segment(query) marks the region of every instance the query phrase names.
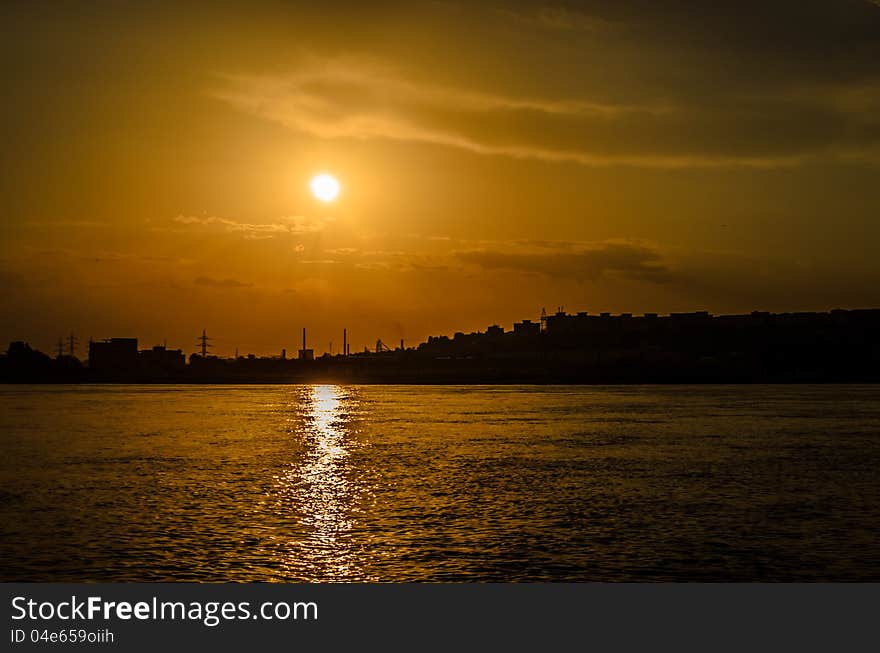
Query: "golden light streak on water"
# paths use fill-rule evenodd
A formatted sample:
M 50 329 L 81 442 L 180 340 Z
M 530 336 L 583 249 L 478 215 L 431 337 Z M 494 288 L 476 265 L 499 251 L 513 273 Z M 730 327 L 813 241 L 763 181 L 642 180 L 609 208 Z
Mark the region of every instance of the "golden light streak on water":
M 288 574 L 306 581 L 362 578 L 359 568 L 360 551 L 352 543 L 353 521 L 361 499 L 356 478 L 358 471 L 350 468 L 349 460 L 357 444 L 352 422 L 358 406 L 358 399 L 355 391 L 334 385 L 316 385 L 297 388 L 290 407 L 301 413 L 295 433 L 303 450 L 280 480 L 279 492 L 289 504 L 286 508 L 299 517 L 300 532 L 295 533 L 286 546 L 281 566 Z

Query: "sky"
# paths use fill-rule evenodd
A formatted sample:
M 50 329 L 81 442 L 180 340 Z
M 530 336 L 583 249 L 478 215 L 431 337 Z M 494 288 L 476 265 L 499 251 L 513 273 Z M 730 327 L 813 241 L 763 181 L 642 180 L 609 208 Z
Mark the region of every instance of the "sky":
M 345 327 L 353 350 L 382 341 L 415 345 L 429 336 L 501 326 L 548 311 L 668 312 L 698 310 L 722 313 L 880 307 L 880 3 L 868 0 L 699 2 L 631 0 L 568 3 L 462 2 L 325 2 L 317 3 L 5 2 L 0 9 L 2 81 L 0 176 L 0 343 L 23 339 L 46 352 L 71 331 L 80 339 L 137 336 L 143 348 L 164 342 L 191 353 L 205 328 L 219 355 L 297 350 L 304 326 L 316 351 L 339 351 Z M 343 187 L 336 201 L 324 204 L 311 194 L 308 181 L 321 171 L 334 175 Z

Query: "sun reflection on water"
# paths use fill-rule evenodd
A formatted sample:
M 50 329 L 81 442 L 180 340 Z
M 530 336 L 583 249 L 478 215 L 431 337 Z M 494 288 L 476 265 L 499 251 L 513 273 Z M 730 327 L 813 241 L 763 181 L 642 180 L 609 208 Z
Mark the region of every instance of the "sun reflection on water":
M 359 404 L 356 390 L 334 385 L 316 385 L 300 387 L 294 401 L 296 415 L 294 433 L 301 447 L 300 454 L 280 480 L 279 494 L 286 504 L 285 510 L 292 512 L 298 521 L 299 529 L 285 546 L 281 565 L 287 578 L 302 580 L 347 580 L 366 579 L 361 571 L 361 551 L 353 540 L 354 520 L 363 492 L 356 467 L 350 462 L 358 444 L 354 422 Z

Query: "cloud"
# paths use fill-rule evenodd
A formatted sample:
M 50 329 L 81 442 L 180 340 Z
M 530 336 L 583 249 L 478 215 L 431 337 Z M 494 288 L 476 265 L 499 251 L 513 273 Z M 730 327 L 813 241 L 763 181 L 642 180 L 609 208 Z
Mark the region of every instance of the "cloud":
M 610 103 L 581 99 L 542 99 L 488 93 L 411 81 L 387 67 L 350 62 L 326 62 L 316 62 L 312 68 L 287 75 L 228 75 L 223 77 L 226 87 L 212 94 L 235 107 L 300 132 L 327 139 L 384 140 L 425 143 L 461 149 L 478 154 L 592 165 L 612 164 L 682 166 L 708 162 L 705 158 L 687 154 L 662 156 L 652 153 L 610 153 L 578 148 L 576 138 L 571 144 L 531 142 L 528 135 L 541 131 L 548 120 L 568 120 L 573 128 L 595 123 L 604 124 L 617 118 L 631 120 L 673 112 L 669 105 Z
M 589 97 L 590 84 L 585 81 L 578 97 L 528 96 L 431 83 L 381 63 L 350 59 L 312 59 L 288 74 L 225 74 L 213 95 L 240 110 L 320 139 L 378 140 L 421 143 L 460 149 L 474 154 L 595 166 L 617 165 L 667 168 L 733 166 L 770 167 L 789 166 L 827 157 L 870 158 L 880 156 L 880 124 L 873 109 L 880 103 L 880 77 L 866 74 L 837 78 L 801 76 L 759 84 L 753 70 L 746 81 L 709 79 L 714 64 L 722 75 L 727 64 L 696 62 L 686 72 L 690 83 L 673 80 L 664 89 L 641 82 L 652 70 L 643 59 L 632 72 L 631 89 L 610 90 L 603 87 L 603 98 Z M 577 14 L 562 10 L 538 15 L 538 19 L 560 25 L 569 24 Z M 656 73 L 659 80 L 672 74 L 665 69 Z
M 63 219 L 61 220 L 31 220 L 23 223 L 22 226 L 26 228 L 32 227 L 37 228 L 59 229 L 62 228 L 88 229 L 94 228 L 99 229 L 109 228 L 113 226 L 111 222 L 92 220 L 83 220 Z
M 212 227 L 230 233 L 241 233 L 245 238 L 254 239 L 272 238 L 280 235 L 291 234 L 295 235 L 319 232 L 325 227 L 329 219 L 310 218 L 303 216 L 294 216 L 284 217 L 270 223 L 248 223 L 220 217 L 212 216 L 204 217 L 180 215 L 174 218 L 175 222 L 182 225 Z
M 630 280 L 663 283 L 677 280 L 682 276 L 676 265 L 672 265 L 667 254 L 651 243 L 627 240 L 587 241 L 573 241 L 540 239 L 502 240 L 465 239 L 411 234 L 405 236 L 406 246 L 397 249 L 374 247 L 381 242 L 361 241 L 361 247 L 338 247 L 317 250 L 315 259 L 299 260 L 302 265 L 332 265 L 351 270 L 403 273 L 471 273 L 474 266 L 487 270 L 506 270 L 520 273 L 545 275 L 551 278 L 596 281 L 607 275 Z
M 628 279 L 656 283 L 664 283 L 672 279 L 673 275 L 658 250 L 642 244 L 626 242 L 609 242 L 586 244 L 559 244 L 556 248 L 546 242 L 535 244 L 539 251 L 516 251 L 497 249 L 470 250 L 457 252 L 456 257 L 466 263 L 476 265 L 484 269 L 509 270 L 517 272 L 536 273 L 556 278 L 596 281 L 609 273 Z
M 348 255 L 357 254 L 361 251 L 357 248 L 351 247 L 345 247 L 341 248 L 336 248 L 323 250 L 327 253 L 333 255 Z
M 525 25 L 553 31 L 564 31 L 593 32 L 600 28 L 606 27 L 607 23 L 599 17 L 585 13 L 580 12 L 564 6 L 543 6 L 520 11 L 512 10 L 505 8 L 498 10 L 500 14 Z
M 253 283 L 248 283 L 233 279 L 228 278 L 224 279 L 216 279 L 208 277 L 199 277 L 194 280 L 195 285 L 205 286 L 213 288 L 228 289 L 248 288 L 253 287 Z

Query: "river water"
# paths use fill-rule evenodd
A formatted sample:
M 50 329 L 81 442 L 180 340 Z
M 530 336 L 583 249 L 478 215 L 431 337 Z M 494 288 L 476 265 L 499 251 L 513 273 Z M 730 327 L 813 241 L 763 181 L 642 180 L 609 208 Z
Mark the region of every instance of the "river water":
M 0 386 L 0 581 L 599 581 L 880 580 L 880 387 L 876 386 L 194 386 Z

